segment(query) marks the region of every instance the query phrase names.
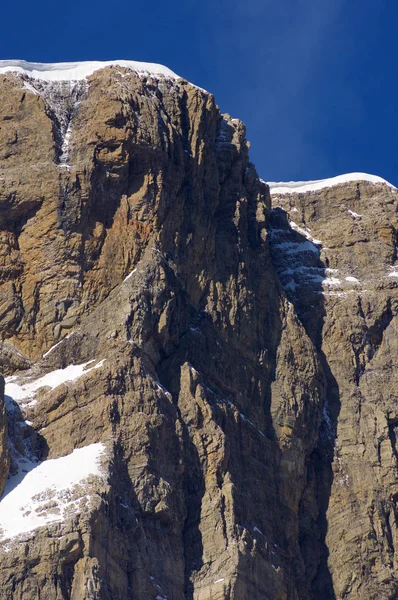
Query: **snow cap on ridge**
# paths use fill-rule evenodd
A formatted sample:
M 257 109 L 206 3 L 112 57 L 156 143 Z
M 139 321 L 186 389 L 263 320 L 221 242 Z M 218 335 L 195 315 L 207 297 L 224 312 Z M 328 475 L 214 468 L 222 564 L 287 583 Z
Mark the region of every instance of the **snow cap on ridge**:
M 392 184 L 380 177 L 364 173 L 349 173 L 327 179 L 321 180 L 290 182 L 266 182 L 270 188 L 271 195 L 280 194 L 302 193 L 306 192 L 315 191 L 325 188 L 332 187 L 341 184 L 356 181 L 366 181 L 375 184 L 381 183 L 393 189 L 397 189 Z
M 126 68 L 144 74 L 155 76 L 162 76 L 176 80 L 180 78 L 179 76 L 168 68 L 159 64 L 125 60 L 101 61 L 68 62 L 64 63 L 43 63 L 29 62 L 22 60 L 0 60 L 0 74 L 8 72 L 15 72 L 26 75 L 32 78 L 47 81 L 75 81 L 82 80 L 91 75 L 96 71 L 109 66 L 117 66 Z

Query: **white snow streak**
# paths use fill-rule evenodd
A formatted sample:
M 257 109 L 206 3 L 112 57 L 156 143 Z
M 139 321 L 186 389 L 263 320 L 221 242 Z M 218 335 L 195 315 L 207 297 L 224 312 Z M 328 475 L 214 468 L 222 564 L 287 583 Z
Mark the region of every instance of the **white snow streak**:
M 25 89 L 37 96 L 41 95 L 40 94 L 32 85 L 25 81 L 24 80 L 23 86 Z
M 60 162 L 60 166 L 62 166 L 68 168 L 67 162 L 69 157 L 69 152 L 70 140 L 72 133 L 72 128 L 71 121 L 68 126 L 64 137 L 61 151 Z
M 70 332 L 66 337 L 62 339 L 54 345 L 47 351 L 44 353 L 42 358 L 46 358 L 52 351 L 60 345 L 66 340 L 70 338 L 76 332 Z
M 310 234 L 308 229 L 305 229 L 297 225 L 294 221 L 290 221 L 290 224 L 291 228 L 308 239 L 311 242 L 316 245 L 322 245 L 321 241 L 316 239 Z
M 359 214 L 349 209 L 346 211 L 353 217 L 357 219 L 358 218 L 362 218 L 362 215 Z
M 56 348 L 65 340 L 63 339 L 61 340 L 51 347 L 48 351 L 43 354 L 42 358 L 45 358 Z
M 137 270 L 135 267 L 125 278 L 123 281 L 124 282 L 130 279 L 132 276 Z
M 291 242 L 288 241 L 277 244 L 278 249 L 284 250 L 286 254 L 299 254 L 303 252 L 311 252 L 319 254 L 319 249 L 316 245 L 311 242 L 307 241 L 303 242 Z

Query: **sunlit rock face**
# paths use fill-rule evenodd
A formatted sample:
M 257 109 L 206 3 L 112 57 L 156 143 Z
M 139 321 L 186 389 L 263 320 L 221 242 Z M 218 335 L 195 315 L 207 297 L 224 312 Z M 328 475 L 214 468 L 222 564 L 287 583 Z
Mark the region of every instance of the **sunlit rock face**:
M 243 123 L 219 112 L 213 97 L 163 67 L 136 63 L 34 66 L 0 62 L 0 331 L 0 364 L 5 377 L 5 393 L 0 416 L 0 486 L 5 487 L 0 503 L 0 581 L 3 598 L 17 600 L 188 600 L 307 600 L 341 598 L 393 598 L 396 591 L 395 563 L 396 440 L 397 282 L 397 191 L 373 176 L 346 177 L 329 185 L 271 184 L 271 193 L 250 162 Z

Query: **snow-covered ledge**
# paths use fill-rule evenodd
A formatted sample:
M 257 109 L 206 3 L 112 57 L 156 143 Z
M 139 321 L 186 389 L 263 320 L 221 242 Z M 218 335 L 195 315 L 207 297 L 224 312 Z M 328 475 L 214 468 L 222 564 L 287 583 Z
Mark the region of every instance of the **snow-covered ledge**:
M 365 173 L 349 173 L 327 179 L 321 180 L 290 182 L 266 182 L 270 188 L 271 195 L 282 194 L 302 193 L 306 192 L 315 191 L 325 188 L 332 187 L 337 185 L 355 181 L 364 181 L 376 184 L 383 184 L 392 189 L 397 189 L 396 187 L 381 177 Z
M 109 66 L 118 66 L 132 70 L 143 75 L 162 76 L 173 79 L 179 79 L 178 75 L 165 66 L 159 64 L 125 60 L 101 61 L 68 62 L 64 63 L 43 63 L 29 62 L 22 60 L 0 60 L 0 74 L 10 72 L 15 72 L 26 75 L 31 78 L 46 81 L 76 81 L 83 80 L 94 73 L 96 71 Z

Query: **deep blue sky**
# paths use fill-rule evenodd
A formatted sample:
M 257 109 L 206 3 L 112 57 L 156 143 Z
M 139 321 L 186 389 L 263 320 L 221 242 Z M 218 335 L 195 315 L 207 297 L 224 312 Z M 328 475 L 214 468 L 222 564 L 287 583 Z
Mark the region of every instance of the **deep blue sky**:
M 136 2 L 113 0 L 71 0 L 61 3 L 45 0 L 34 2 L 21 1 L 2 5 L 2 33 L 0 39 L 0 59 L 21 58 L 32 61 L 51 62 L 60 61 L 128 59 L 163 63 L 182 76 L 213 93 L 222 111 L 240 118 L 246 123 L 252 158 L 261 177 L 268 180 L 317 179 L 352 171 L 363 171 L 379 175 L 398 185 L 398 79 L 398 0 L 204 0 L 200 2 L 189 0 L 143 0 Z

